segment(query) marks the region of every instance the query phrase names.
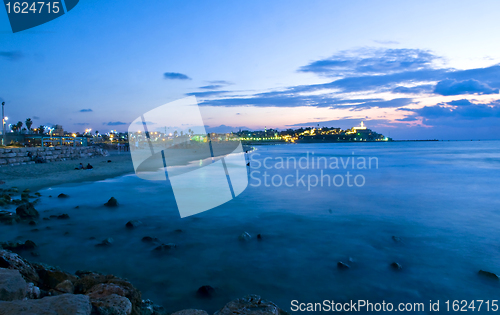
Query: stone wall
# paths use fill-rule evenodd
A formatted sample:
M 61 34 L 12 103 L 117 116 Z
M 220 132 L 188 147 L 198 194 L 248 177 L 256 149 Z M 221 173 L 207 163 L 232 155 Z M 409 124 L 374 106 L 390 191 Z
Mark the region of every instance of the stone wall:
M 91 157 L 98 156 L 104 156 L 108 154 L 108 152 L 99 147 L 94 147 L 90 146 L 84 147 L 75 147 L 57 146 L 55 147 L 46 147 L 14 148 L 0 149 L 0 166 L 11 166 L 25 164 L 34 164 L 37 156 L 45 162 L 50 162 Z M 31 152 L 31 157 L 29 156 L 29 152 Z

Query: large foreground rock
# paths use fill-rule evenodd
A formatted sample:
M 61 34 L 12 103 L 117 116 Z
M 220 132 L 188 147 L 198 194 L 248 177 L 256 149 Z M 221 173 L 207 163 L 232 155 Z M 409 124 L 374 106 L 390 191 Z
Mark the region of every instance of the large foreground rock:
M 28 287 L 26 282 L 21 275 L 18 270 L 12 270 L 8 269 L 0 268 L 0 301 L 6 301 L 21 300 L 26 296 Z
M 264 300 L 259 296 L 255 295 L 249 295 L 239 299 L 232 301 L 228 303 L 220 310 L 214 313 L 214 315 L 232 315 L 236 314 L 241 315 L 283 315 L 287 314 L 285 311 L 281 310 L 278 306 L 271 302 Z
M 16 301 L 8 302 L 0 302 L 0 314 L 5 315 L 86 315 L 90 315 L 92 308 L 88 297 L 84 295 L 79 295 L 65 294 L 62 295 L 33 300 Z
M 132 311 L 132 305 L 129 299 L 125 297 L 116 294 L 112 294 L 105 297 L 95 299 L 91 299 L 91 303 L 94 308 L 94 312 L 99 315 L 130 315 Z
M 5 268 L 9 269 L 18 270 L 23 277 L 28 282 L 38 283 L 40 279 L 39 278 L 38 274 L 33 266 L 27 261 L 22 258 L 17 254 L 4 250 L 0 250 L 0 268 Z

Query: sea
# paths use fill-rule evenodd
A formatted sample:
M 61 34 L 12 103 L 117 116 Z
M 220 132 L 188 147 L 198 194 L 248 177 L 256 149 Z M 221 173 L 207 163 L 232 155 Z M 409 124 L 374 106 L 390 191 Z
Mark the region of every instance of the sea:
M 37 245 L 37 257 L 21 253 L 30 260 L 58 266 L 66 271 L 91 270 L 126 278 L 141 290 L 143 299 L 150 299 L 170 312 L 188 308 L 204 309 L 212 313 L 234 299 L 253 293 L 273 302 L 288 313 L 299 313 L 301 309 L 310 314 L 329 313 L 339 305 L 364 301 L 368 306 L 354 311 L 373 314 L 382 303 L 424 314 L 457 310 L 486 313 L 494 311 L 500 297 L 500 281 L 480 274 L 480 270 L 500 274 L 500 141 L 434 141 L 426 142 L 336 143 L 259 145 L 246 154 L 248 185 L 244 191 L 228 202 L 206 211 L 181 219 L 170 182 L 143 180 L 132 174 L 101 181 L 57 186 L 39 191 L 42 196 L 35 207 L 43 217 L 65 213 L 71 217 L 66 220 L 41 220 L 37 226 L 22 224 L 0 227 L 0 240 L 33 240 Z M 215 288 L 215 296 L 203 299 L 196 294 L 198 288 L 205 285 Z M 175 249 L 159 252 L 153 249 L 163 243 L 175 243 Z M 116 197 L 120 206 L 110 209 L 102 205 L 111 197 Z M 131 230 L 124 225 L 131 220 L 140 220 L 143 224 Z M 110 246 L 94 246 L 107 238 L 115 240 Z M 146 243 L 141 240 L 146 236 L 158 239 L 157 243 Z M 240 235 L 246 231 L 251 239 L 241 240 Z M 69 198 L 56 198 L 61 193 L 67 194 Z M 197 191 L 192 191 L 192 198 L 197 198 Z M 391 266 L 396 261 L 402 269 Z

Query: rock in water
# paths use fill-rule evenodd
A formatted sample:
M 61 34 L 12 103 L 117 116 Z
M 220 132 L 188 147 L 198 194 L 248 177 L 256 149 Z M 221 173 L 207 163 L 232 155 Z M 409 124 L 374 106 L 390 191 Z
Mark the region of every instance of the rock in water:
M 95 245 L 95 246 L 100 247 L 105 246 L 109 246 L 114 242 L 113 238 L 107 238 L 100 243 Z
M 34 208 L 33 203 L 26 203 L 21 205 L 16 208 L 16 214 L 22 219 L 30 220 L 35 219 L 39 217 L 39 215 L 38 211 Z
M 156 251 L 166 251 L 176 248 L 176 245 L 172 243 L 167 243 L 169 244 L 162 244 L 154 249 Z
M 21 220 L 21 218 L 16 214 L 8 211 L 2 210 L 0 212 L 0 223 L 11 225 Z
M 197 293 L 197 297 L 204 298 L 211 298 L 215 296 L 216 292 L 216 290 L 212 287 L 208 285 L 205 285 L 198 288 L 196 295 Z
M 126 227 L 129 228 L 134 228 L 139 226 L 143 224 L 141 221 L 137 220 L 131 220 L 126 223 Z
M 63 294 L 58 296 L 49 297 L 45 297 L 41 299 L 5 302 L 0 302 L 0 314 L 4 315 L 47 314 L 70 315 L 90 315 L 91 313 L 92 307 L 88 296 L 82 295 Z
M 401 264 L 397 263 L 398 262 L 394 262 L 390 264 L 391 267 L 396 270 L 402 270 L 402 268 Z
M 485 277 L 496 280 L 498 280 L 500 279 L 498 275 L 494 273 L 488 271 L 480 270 L 479 270 L 478 274 Z
M 149 243 L 157 242 L 158 240 L 159 239 L 148 236 L 146 236 L 142 238 L 142 242 Z
M 16 250 L 30 250 L 35 248 L 37 246 L 36 245 L 33 241 L 29 240 L 26 240 L 24 243 L 20 242 L 10 242 L 0 243 L 0 247 L 1 247 L 4 249 L 15 251 Z
M 251 239 L 252 238 L 250 234 L 248 232 L 244 232 L 237 238 L 241 241 L 247 241 Z
M 350 266 L 348 264 L 344 263 L 341 261 L 340 261 L 337 263 L 337 267 L 340 269 L 350 269 Z
M 0 268 L 0 301 L 5 301 L 22 300 L 26 296 L 28 287 L 26 282 L 21 275 L 18 270 L 13 270 Z
M 269 301 L 263 300 L 260 296 L 254 295 L 250 295 L 243 298 L 232 301 L 226 304 L 223 308 L 213 314 L 216 315 L 232 315 L 236 314 L 245 315 L 286 315 L 287 313 L 279 308 L 277 305 Z
M 58 198 L 68 198 L 69 196 L 69 195 L 62 193 L 58 195 Z
M 393 241 L 397 243 L 400 243 L 402 241 L 400 237 L 396 236 L 392 236 Z
M 117 198 L 111 197 L 104 205 L 108 207 L 117 207 L 118 205 L 118 203 L 116 199 Z
M 58 219 L 68 219 L 70 218 L 68 214 L 60 214 L 62 215 L 58 215 L 57 218 Z

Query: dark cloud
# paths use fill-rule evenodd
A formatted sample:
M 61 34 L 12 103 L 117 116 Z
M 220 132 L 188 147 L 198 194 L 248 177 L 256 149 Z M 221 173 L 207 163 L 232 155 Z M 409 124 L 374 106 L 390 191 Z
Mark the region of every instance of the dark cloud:
M 460 99 L 462 100 L 456 100 L 448 102 L 447 103 L 448 105 L 457 106 L 463 106 L 474 105 L 469 100 L 465 99 Z
M 93 112 L 93 110 L 89 108 L 90 109 L 82 109 L 78 112 Z
M 201 89 L 205 89 L 212 90 L 221 88 L 225 85 L 217 84 L 213 84 L 215 85 L 209 85 L 198 87 Z
M 117 121 L 113 122 L 103 123 L 103 125 L 114 126 L 125 125 L 129 124 L 128 123 Z
M 453 79 L 448 79 L 438 82 L 434 90 L 434 93 L 445 96 L 455 95 L 472 94 L 499 94 L 499 88 L 494 89 L 484 83 L 477 81 L 479 80 L 471 79 L 462 81 L 458 81 Z
M 181 73 L 172 72 L 168 72 L 164 73 L 164 79 L 181 80 L 191 80 L 191 78 L 186 75 Z
M 432 85 L 418 85 L 420 86 L 409 87 L 399 86 L 393 89 L 392 88 L 392 93 L 411 94 L 424 94 L 432 92 L 434 90 L 434 86 Z
M 32 119 L 34 120 L 38 120 L 41 118 L 37 116 L 33 116 Z
M 228 92 L 226 91 L 206 91 L 202 92 L 195 92 L 187 93 L 184 95 L 189 96 L 204 97 L 208 97 L 223 94 Z
M 434 61 L 438 58 L 429 51 L 417 49 L 386 49 L 365 48 L 351 51 L 343 51 L 329 58 L 315 61 L 298 69 L 301 72 L 312 72 L 318 74 L 329 76 L 354 76 L 362 74 L 386 74 L 407 71 L 414 71 L 431 68 Z
M 23 55 L 21 52 L 17 51 L 0 51 L 0 57 L 2 57 L 10 61 L 15 61 L 20 59 L 24 56 Z
M 411 110 L 414 114 L 423 118 L 424 123 L 433 125 L 440 124 L 439 120 L 445 119 L 466 120 L 477 120 L 485 118 L 500 118 L 500 100 L 497 100 L 490 103 L 482 104 L 474 104 L 466 100 L 459 100 L 447 103 L 447 105 L 442 105 L 426 106 L 422 108 Z

